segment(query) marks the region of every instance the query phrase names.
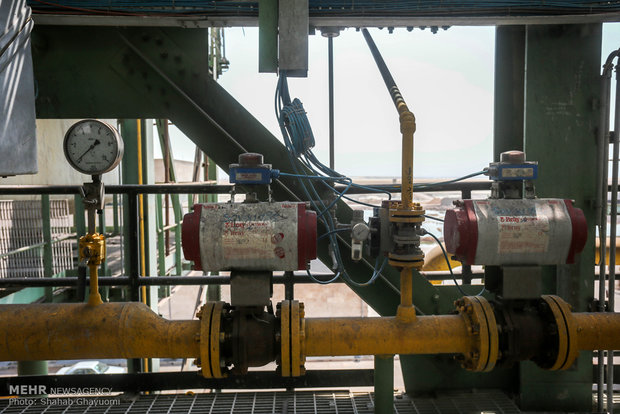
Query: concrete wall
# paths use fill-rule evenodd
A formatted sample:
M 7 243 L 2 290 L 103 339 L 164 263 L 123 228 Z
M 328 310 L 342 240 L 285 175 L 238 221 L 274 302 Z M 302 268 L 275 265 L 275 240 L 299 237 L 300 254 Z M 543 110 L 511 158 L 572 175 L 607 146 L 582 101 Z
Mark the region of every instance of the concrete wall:
M 78 172 L 69 165 L 65 158 L 62 146 L 65 133 L 79 119 L 65 119 L 61 120 L 49 119 L 41 119 L 36 121 L 37 137 L 38 174 L 0 178 L 0 185 L 77 185 L 91 180 L 90 176 Z M 104 175 L 103 180 L 105 184 L 118 184 L 119 168 L 116 169 Z M 112 125 L 116 127 L 116 120 L 104 120 Z

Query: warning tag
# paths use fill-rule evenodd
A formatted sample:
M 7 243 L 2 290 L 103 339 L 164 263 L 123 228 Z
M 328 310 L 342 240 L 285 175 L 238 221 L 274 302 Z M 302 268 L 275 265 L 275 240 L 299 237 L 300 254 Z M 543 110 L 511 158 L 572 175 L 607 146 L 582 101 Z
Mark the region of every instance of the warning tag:
M 221 247 L 222 249 L 222 256 L 227 259 L 270 259 L 274 257 L 274 247 L 272 242 L 273 234 L 273 222 L 267 221 L 227 221 L 223 223 Z
M 547 216 L 498 216 L 499 234 L 498 249 L 498 253 L 543 253 L 547 251 L 549 239 L 549 222 Z

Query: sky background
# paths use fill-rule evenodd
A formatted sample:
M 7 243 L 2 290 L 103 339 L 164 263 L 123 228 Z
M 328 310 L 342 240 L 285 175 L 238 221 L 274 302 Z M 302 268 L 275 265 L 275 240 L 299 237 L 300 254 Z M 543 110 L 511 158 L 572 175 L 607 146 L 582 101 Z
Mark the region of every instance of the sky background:
M 414 176 L 419 178 L 460 176 L 483 169 L 492 159 L 495 27 L 452 27 L 434 34 L 428 29 L 409 32 L 405 29 L 395 29 L 391 35 L 387 30 L 371 29 L 370 32 L 417 122 L 414 147 Z M 400 176 L 401 140 L 397 113 L 362 34 L 354 29 L 347 29 L 334 39 L 335 149 L 337 171 L 349 176 Z M 282 140 L 274 111 L 274 97 L 277 80 L 276 74 L 258 74 L 258 28 L 226 28 L 226 56 L 230 62 L 230 69 L 219 78 L 220 84 L 277 137 Z M 327 40 L 318 33 L 309 37 L 309 69 L 307 78 L 289 78 L 290 98 L 299 98 L 303 103 L 316 139 L 315 154 L 328 165 L 328 89 Z M 602 55 L 603 60 L 613 50 L 620 47 L 620 23 L 604 24 Z M 176 159 L 193 161 L 194 145 L 177 130 L 170 134 Z M 156 147 L 155 158 L 161 158 L 161 151 Z

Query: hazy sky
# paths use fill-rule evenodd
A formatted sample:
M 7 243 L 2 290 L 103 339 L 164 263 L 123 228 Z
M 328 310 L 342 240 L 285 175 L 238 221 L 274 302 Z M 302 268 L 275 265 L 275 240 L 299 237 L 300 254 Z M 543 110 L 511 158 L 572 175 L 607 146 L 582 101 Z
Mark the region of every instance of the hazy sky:
M 494 27 L 453 27 L 433 35 L 430 31 L 397 29 L 391 35 L 386 30 L 370 29 L 371 33 L 406 101 L 416 118 L 414 173 L 415 177 L 453 177 L 480 170 L 491 161 L 492 153 L 494 59 Z M 334 40 L 336 170 L 351 176 L 400 176 L 400 134 L 397 114 L 361 32 L 349 28 Z M 231 61 L 230 69 L 221 76 L 220 83 L 280 140 L 281 136 L 274 112 L 274 97 L 277 78 L 275 74 L 258 74 L 258 37 L 256 28 L 233 28 L 226 30 L 226 56 Z M 328 117 L 327 40 L 318 33 L 309 37 L 309 72 L 307 78 L 288 79 L 291 98 L 297 97 L 303 102 L 316 139 L 315 153 L 324 163 L 328 164 Z M 604 28 L 603 58 L 620 45 L 620 24 L 606 24 Z M 173 136 L 175 158 L 193 160 L 193 146 Z

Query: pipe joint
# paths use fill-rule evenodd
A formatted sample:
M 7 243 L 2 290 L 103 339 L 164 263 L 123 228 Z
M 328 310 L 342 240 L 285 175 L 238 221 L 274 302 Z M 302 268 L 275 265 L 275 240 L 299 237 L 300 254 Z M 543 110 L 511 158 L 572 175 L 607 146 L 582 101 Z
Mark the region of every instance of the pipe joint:
M 414 114 L 407 110 L 400 113 L 399 117 L 400 127 L 400 132 L 404 135 L 413 135 L 416 130 L 416 120 Z

